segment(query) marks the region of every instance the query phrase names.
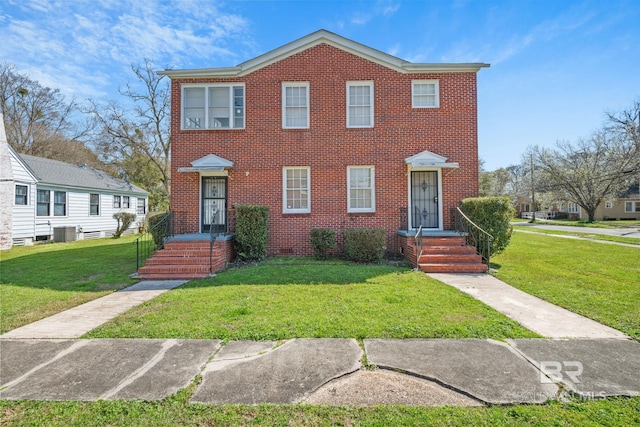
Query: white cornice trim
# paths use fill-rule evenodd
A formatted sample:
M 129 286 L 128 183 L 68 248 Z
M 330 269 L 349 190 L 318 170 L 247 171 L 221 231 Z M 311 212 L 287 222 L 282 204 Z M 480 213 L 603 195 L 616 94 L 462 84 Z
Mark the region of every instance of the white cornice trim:
M 414 64 L 330 32 L 325 30 L 320 30 L 306 36 L 233 67 L 177 70 L 168 70 L 159 71 L 158 75 L 165 75 L 172 79 L 177 78 L 227 78 L 240 77 L 277 62 L 281 60 L 323 43 L 353 54 L 404 74 L 414 73 L 453 72 L 476 72 L 491 65 L 484 63 L 438 63 Z

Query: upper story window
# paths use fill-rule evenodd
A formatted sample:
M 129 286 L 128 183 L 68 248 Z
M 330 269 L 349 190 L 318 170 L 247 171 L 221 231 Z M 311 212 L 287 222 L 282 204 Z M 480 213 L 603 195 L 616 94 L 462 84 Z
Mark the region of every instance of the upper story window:
M 37 190 L 37 216 L 50 216 L 50 190 Z
M 348 212 L 375 212 L 375 205 L 374 166 L 349 166 L 347 170 L 348 196 Z
M 439 80 L 414 80 L 412 83 L 412 108 L 439 108 Z
M 15 188 L 15 205 L 28 205 L 28 186 L 22 185 L 16 185 Z
M 347 128 L 366 128 L 374 126 L 374 103 L 373 82 L 347 82 Z
M 283 167 L 283 213 L 310 213 L 310 167 Z
M 295 129 L 298 128 L 309 128 L 309 83 L 305 82 L 286 82 L 282 84 L 283 97 L 282 116 L 282 124 L 283 128 Z
M 245 127 L 245 89 L 243 84 L 216 84 L 214 85 L 184 85 L 182 93 L 182 129 L 240 129 Z
M 66 216 L 67 214 L 66 210 L 67 202 L 67 197 L 66 192 L 62 191 L 54 191 L 54 216 Z
M 94 193 L 90 194 L 90 215 L 95 216 L 99 215 L 100 209 L 100 195 L 98 194 Z

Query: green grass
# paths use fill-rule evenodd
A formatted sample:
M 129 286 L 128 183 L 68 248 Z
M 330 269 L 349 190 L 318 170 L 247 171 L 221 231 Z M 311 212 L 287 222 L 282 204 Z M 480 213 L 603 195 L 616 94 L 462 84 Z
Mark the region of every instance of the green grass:
M 581 227 L 594 228 L 636 228 L 640 227 L 640 220 L 602 220 L 590 222 L 583 220 L 561 219 L 536 219 L 536 223 L 550 225 L 557 225 Z M 524 219 L 518 219 L 513 222 L 530 222 L 530 220 Z
M 640 339 L 640 249 L 580 240 L 555 238 L 551 236 L 516 232 L 511 239 L 511 243 L 505 252 L 492 258 L 492 267 L 497 269 L 496 277 L 526 292 L 617 329 L 636 339 Z
M 134 283 L 128 276 L 135 272 L 135 247 L 132 243 L 136 236 L 126 236 L 119 239 L 108 239 L 85 240 L 76 242 L 44 244 L 27 247 L 17 247 L 0 252 L 0 334 L 13 329 L 105 295 Z
M 450 426 L 619 426 L 640 425 L 640 397 L 571 402 L 555 402 L 543 405 L 527 405 L 476 407 L 414 407 L 387 405 L 370 407 L 303 405 L 217 405 L 189 404 L 181 397 L 172 397 L 161 402 L 122 401 L 70 402 L 30 401 L 0 401 L 0 423 L 4 426 L 165 426 L 189 425 L 208 426 L 335 426 L 423 426 L 427 425 Z
M 210 339 L 237 340 L 275 340 L 293 338 L 339 337 L 346 338 L 486 338 L 533 337 L 537 336 L 517 323 L 470 297 L 421 273 L 402 268 L 380 265 L 361 265 L 346 263 L 321 262 L 299 259 L 271 259 L 260 265 L 230 269 L 210 279 L 191 282 L 129 311 L 88 334 L 89 338 L 122 337 Z
M 635 238 L 615 236 L 591 233 L 580 231 L 572 232 L 557 230 L 551 230 L 539 228 L 534 228 L 527 226 L 519 226 L 514 223 L 514 230 L 519 230 L 532 232 L 546 234 L 552 234 L 564 236 L 573 236 L 586 239 L 598 240 L 637 245 L 640 245 L 640 238 Z

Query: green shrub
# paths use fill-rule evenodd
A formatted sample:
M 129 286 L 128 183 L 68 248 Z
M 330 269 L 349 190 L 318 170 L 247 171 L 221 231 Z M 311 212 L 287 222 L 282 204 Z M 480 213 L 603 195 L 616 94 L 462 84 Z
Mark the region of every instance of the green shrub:
M 336 239 L 336 230 L 315 228 L 310 230 L 310 239 L 313 249 L 315 258 L 319 260 L 323 260 L 328 258 L 330 250 L 335 248 L 336 244 L 335 237 Z
M 260 259 L 266 256 L 268 236 L 268 220 L 269 210 L 267 206 L 235 205 L 236 219 L 235 245 L 238 256 L 243 259 L 252 260 Z
M 170 213 L 162 213 L 151 216 L 149 216 L 148 221 L 148 231 L 152 234 L 153 238 L 156 248 L 160 248 L 163 244 L 165 238 L 169 232 L 170 218 Z M 164 220 L 164 225 L 157 225 L 162 222 L 163 222 Z
M 344 229 L 344 241 L 347 258 L 356 262 L 380 262 L 386 248 L 386 230 L 377 228 L 362 228 L 358 229 Z
M 117 222 L 117 227 L 113 237 L 117 238 L 121 237 L 122 233 L 127 230 L 136 219 L 136 215 L 131 213 L 124 212 L 120 212 L 113 215 L 113 217 Z
M 481 197 L 477 198 L 468 198 L 461 201 L 460 208 L 473 222 L 493 237 L 490 247 L 492 256 L 501 252 L 508 246 L 513 230 L 510 221 L 514 214 L 514 209 L 510 200 L 508 197 Z

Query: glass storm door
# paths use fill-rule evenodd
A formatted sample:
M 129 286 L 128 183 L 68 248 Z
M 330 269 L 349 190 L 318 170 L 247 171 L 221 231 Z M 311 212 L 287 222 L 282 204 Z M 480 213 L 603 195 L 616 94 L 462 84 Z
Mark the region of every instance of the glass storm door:
M 439 211 L 438 188 L 438 175 L 437 171 L 420 171 L 418 172 L 411 172 L 411 223 L 414 230 L 421 226 L 424 228 L 439 228 Z
M 227 177 L 202 177 L 201 228 L 203 233 L 223 233 L 227 231 L 227 225 L 226 221 L 227 211 Z

